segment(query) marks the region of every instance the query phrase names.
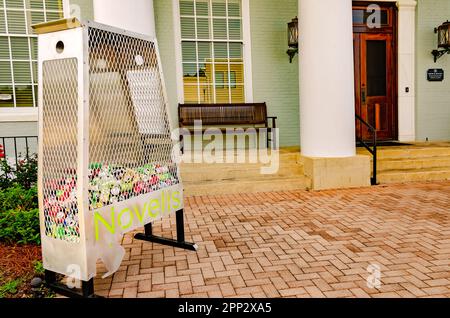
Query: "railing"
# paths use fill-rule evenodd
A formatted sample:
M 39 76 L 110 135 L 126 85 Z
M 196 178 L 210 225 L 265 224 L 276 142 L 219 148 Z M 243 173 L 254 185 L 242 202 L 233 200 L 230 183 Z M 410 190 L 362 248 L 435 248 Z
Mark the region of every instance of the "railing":
M 357 138 L 358 142 L 366 148 L 373 157 L 373 174 L 371 179 L 371 183 L 372 185 L 376 185 L 378 184 L 377 179 L 377 130 L 358 115 L 356 115 L 356 119 L 369 129 L 368 130 L 372 133 L 372 147 L 365 142 L 362 137 L 360 137 L 357 133 Z
M 28 158 L 33 154 L 37 153 L 38 137 L 34 136 L 23 136 L 19 137 L 0 137 L 0 159 L 4 159 L 11 160 L 17 165 L 20 158 Z M 33 153 L 32 149 L 36 149 Z

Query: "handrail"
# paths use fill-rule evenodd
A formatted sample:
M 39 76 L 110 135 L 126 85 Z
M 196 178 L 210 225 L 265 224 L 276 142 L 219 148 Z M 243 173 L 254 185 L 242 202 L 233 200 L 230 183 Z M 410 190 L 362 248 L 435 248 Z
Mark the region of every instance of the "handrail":
M 370 147 L 362 138 L 357 135 L 356 137 L 359 143 L 363 145 L 369 152 L 373 157 L 373 175 L 371 179 L 371 183 L 372 185 L 376 185 L 378 184 L 377 179 L 377 130 L 363 119 L 363 118 L 356 114 L 356 119 L 360 122 L 367 127 L 372 134 L 372 142 L 373 148 Z

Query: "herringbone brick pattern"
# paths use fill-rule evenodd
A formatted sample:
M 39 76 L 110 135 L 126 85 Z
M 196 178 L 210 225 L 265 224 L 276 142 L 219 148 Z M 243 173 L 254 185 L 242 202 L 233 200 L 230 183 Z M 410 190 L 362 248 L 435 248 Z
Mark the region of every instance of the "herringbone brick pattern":
M 186 238 L 200 245 L 197 253 L 134 240 L 132 232 L 122 239 L 127 255 L 119 271 L 111 278 L 96 281 L 97 294 L 110 297 L 375 297 L 450 297 L 450 182 L 398 185 L 361 189 L 328 191 L 312 193 L 304 191 L 186 198 Z M 166 236 L 175 235 L 175 220 L 171 218 L 155 224 L 154 232 Z M 369 288 L 367 282 L 370 274 L 367 269 L 369 265 L 378 265 L 381 269 L 381 288 Z

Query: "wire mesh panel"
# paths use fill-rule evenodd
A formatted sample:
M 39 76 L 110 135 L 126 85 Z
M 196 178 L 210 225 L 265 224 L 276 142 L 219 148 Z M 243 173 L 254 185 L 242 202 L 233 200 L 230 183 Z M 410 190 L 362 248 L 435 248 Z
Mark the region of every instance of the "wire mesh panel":
M 77 158 L 78 100 L 78 64 L 75 58 L 46 61 L 43 64 L 43 125 L 44 129 L 42 137 L 43 149 L 43 201 L 45 224 L 45 234 L 49 237 L 70 242 L 79 242 L 80 238 L 79 220 L 77 200 Z
M 144 194 L 160 190 L 179 183 L 177 167 L 171 158 L 172 146 L 168 116 L 165 103 L 155 47 L 154 43 L 136 38 L 95 28 L 89 28 L 90 92 L 89 111 L 90 115 L 89 176 L 90 185 L 89 192 L 91 211 Z

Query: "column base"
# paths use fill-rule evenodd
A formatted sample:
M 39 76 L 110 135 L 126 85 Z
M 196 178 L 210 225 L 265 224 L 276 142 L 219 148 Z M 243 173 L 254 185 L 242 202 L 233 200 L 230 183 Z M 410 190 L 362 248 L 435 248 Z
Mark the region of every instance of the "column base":
M 348 188 L 369 187 L 371 184 L 371 159 L 369 156 L 361 155 L 357 155 L 357 156 L 345 158 L 315 158 L 302 156 L 301 161 L 303 162 L 305 175 L 312 180 L 312 190 L 316 190 L 339 189 Z

